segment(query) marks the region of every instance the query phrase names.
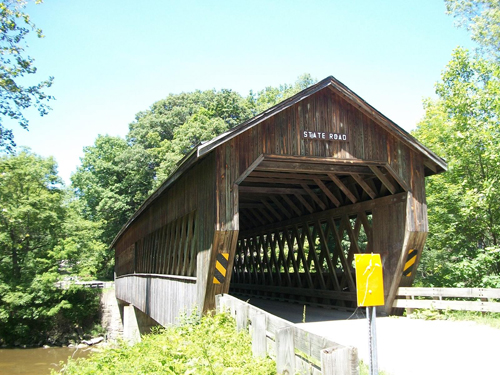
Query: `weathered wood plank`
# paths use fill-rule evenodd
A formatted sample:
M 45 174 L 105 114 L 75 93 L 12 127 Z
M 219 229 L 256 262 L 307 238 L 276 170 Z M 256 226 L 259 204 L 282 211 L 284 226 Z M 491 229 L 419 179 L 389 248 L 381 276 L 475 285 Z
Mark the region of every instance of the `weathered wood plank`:
M 352 347 L 334 347 L 321 350 L 321 367 L 323 375 L 335 375 L 339 374 L 346 375 L 359 375 L 359 362 L 356 348 Z
M 293 327 L 280 328 L 276 333 L 276 358 L 277 372 L 280 374 L 295 374 L 295 361 L 294 342 Z
M 251 318 L 252 328 L 252 353 L 254 357 L 265 358 L 267 355 L 266 325 L 266 315 L 262 313 L 257 313 Z

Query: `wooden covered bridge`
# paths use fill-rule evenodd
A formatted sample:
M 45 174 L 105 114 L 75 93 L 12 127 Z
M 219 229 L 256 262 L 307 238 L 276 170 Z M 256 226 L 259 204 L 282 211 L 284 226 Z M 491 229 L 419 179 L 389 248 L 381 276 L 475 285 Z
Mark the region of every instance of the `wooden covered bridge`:
M 348 309 L 356 306 L 355 282 L 353 264 L 354 253 L 380 252 L 383 263 L 386 302 L 385 311 L 390 312 L 398 287 L 412 284 L 428 231 L 425 196 L 425 177 L 446 170 L 445 162 L 333 77 L 328 77 L 244 123 L 204 144 L 197 146 L 185 157 L 176 170 L 145 202 L 118 234 L 112 244 L 116 258 L 116 295 L 119 300 L 133 305 L 161 324 L 173 323 L 179 314 L 196 306 L 200 312 L 214 309 L 215 295 L 223 293 L 268 298 L 309 304 L 335 306 Z

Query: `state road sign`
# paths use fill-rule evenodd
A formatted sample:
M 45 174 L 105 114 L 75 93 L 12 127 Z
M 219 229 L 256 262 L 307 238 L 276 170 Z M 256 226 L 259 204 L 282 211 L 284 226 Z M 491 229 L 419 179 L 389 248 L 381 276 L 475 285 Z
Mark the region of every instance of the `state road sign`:
M 383 269 L 380 254 L 355 254 L 355 264 L 357 293 L 357 306 L 377 306 L 384 305 Z

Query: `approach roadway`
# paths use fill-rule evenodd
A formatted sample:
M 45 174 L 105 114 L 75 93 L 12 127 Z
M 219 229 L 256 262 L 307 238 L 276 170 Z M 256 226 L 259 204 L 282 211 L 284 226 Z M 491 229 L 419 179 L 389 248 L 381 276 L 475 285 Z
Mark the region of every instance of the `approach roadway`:
M 500 329 L 465 321 L 424 320 L 401 317 L 378 317 L 376 321 L 379 369 L 390 375 L 441 375 L 500 374 Z M 360 359 L 368 364 L 368 329 L 364 308 L 360 308 L 353 313 L 317 307 L 306 306 L 305 315 L 305 322 L 303 322 L 304 310 L 303 305 L 252 298 L 241 298 L 270 313 L 297 324 L 300 328 L 325 337 L 340 344 L 357 347 Z

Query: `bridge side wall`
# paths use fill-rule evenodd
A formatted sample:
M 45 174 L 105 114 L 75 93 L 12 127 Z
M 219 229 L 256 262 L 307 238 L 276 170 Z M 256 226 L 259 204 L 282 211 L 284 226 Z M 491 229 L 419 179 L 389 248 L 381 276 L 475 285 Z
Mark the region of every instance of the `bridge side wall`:
M 134 276 L 130 275 L 121 277 L 115 280 L 116 296 L 117 298 L 132 305 L 162 325 L 174 324 L 181 313 L 185 313 L 189 314 L 196 306 L 196 292 L 197 286 L 195 280 L 191 278 L 179 279 L 173 279 L 162 276 L 155 277 L 150 275 Z
M 196 305 L 202 307 L 205 299 L 207 278 L 215 231 L 215 156 L 210 154 L 184 173 L 169 187 L 138 217 L 122 235 L 115 245 L 115 269 L 117 276 L 117 297 L 132 304 L 162 324 L 173 323 L 181 311 L 190 309 Z M 151 282 L 147 285 L 147 276 L 151 277 Z

